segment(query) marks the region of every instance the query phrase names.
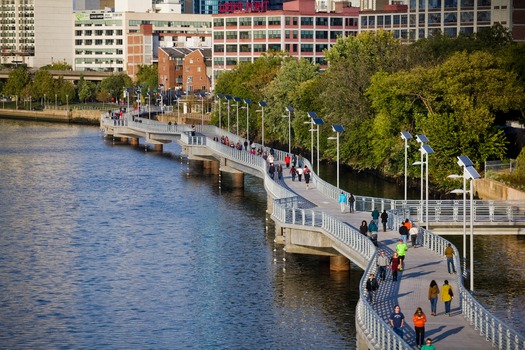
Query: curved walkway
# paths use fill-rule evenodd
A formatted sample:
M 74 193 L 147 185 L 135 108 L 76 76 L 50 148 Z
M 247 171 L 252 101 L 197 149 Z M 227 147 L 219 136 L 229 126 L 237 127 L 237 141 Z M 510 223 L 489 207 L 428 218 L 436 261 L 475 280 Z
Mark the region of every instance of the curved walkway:
M 373 307 L 384 320 L 388 322 L 389 316 L 396 304 L 400 305 L 406 321 L 404 340 L 415 347 L 415 334 L 412 317 L 417 307 L 421 306 L 427 317 L 426 332 L 425 337 L 430 337 L 434 339 L 434 343 L 438 349 L 489 349 L 493 347 L 463 318 L 457 299 L 453 299 L 450 317 L 444 314 L 444 302 L 438 301 L 438 316 L 430 316 L 430 304 L 428 300 L 428 288 L 431 280 L 435 279 L 441 289 L 444 279 L 448 280 L 454 291 L 458 290 L 458 275 L 448 274 L 445 257 L 436 254 L 424 248 L 411 248 L 409 243 L 409 249 L 405 260 L 406 268 L 398 274 L 398 282 L 392 282 L 389 270 L 385 282 L 381 282 Z M 370 212 L 340 213 L 340 204 L 315 189 L 315 184 L 310 183 L 310 190 L 306 189 L 305 182 L 293 181 L 285 168 L 283 172 L 285 179 L 277 181 L 304 199 L 305 203 L 311 203 L 315 205 L 314 210 L 322 211 L 342 221 L 358 230 L 362 220 L 370 221 L 372 216 Z M 395 249 L 399 235 L 396 230 L 389 230 L 383 233 L 381 224 L 378 236 L 379 249 L 383 249 L 390 257 Z

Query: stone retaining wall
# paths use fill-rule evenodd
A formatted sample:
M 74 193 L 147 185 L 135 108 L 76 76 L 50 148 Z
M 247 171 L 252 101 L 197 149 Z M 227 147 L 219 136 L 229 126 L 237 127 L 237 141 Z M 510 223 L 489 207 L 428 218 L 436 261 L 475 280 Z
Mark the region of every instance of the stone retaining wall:
M 479 198 L 489 200 L 525 200 L 525 192 L 520 191 L 509 187 L 503 184 L 493 180 L 485 178 L 474 180 L 474 192 Z

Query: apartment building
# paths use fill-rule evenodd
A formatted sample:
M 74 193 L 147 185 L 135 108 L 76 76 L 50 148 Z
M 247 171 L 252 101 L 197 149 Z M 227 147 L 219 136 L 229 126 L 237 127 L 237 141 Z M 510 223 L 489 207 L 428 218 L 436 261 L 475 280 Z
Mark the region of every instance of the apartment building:
M 65 62 L 69 64 L 73 64 L 72 45 L 72 30 L 73 23 L 71 15 L 73 6 L 72 1 L 38 0 L 1 0 L 0 5 L 0 36 L 2 64 L 24 64 L 30 67 L 38 68 L 56 61 Z
M 221 13 L 213 16 L 213 76 L 216 77 L 221 71 L 234 68 L 238 63 L 247 62 L 252 62 L 267 51 L 284 51 L 293 57 L 304 58 L 323 67 L 327 67 L 323 51 L 335 44 L 338 37 L 355 36 L 358 31 L 359 7 L 345 7 L 346 3 L 340 2 L 333 2 L 327 3 L 314 0 L 297 0 L 283 3 L 283 10 L 273 11 L 267 11 L 267 7 L 259 5 L 256 9 L 251 5 L 230 5 L 229 10 L 234 13 Z M 241 6 L 249 6 L 247 9 Z
M 74 69 L 81 71 L 99 71 L 124 72 L 128 70 L 129 63 L 132 72 L 136 72 L 136 66 L 140 64 L 149 64 L 157 62 L 158 47 L 191 47 L 196 48 L 211 47 L 211 35 L 212 20 L 211 16 L 205 15 L 157 13 L 88 11 L 75 13 L 74 34 Z M 136 50 L 138 44 L 143 51 L 138 56 Z M 152 25 L 146 32 L 142 25 Z M 130 53 L 133 61 L 128 63 Z M 140 55 L 142 61 L 138 61 Z
M 210 48 L 193 49 L 187 48 L 159 48 L 158 58 L 158 66 L 159 84 L 163 85 L 164 89 L 174 90 L 181 90 L 187 92 L 197 91 L 206 92 L 210 91 L 211 85 L 211 72 L 212 53 Z

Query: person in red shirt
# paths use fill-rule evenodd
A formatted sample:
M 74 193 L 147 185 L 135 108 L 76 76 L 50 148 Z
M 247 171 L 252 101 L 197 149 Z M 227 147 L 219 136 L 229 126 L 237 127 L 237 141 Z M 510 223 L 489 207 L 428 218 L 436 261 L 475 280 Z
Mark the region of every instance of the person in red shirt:
M 290 157 L 288 154 L 286 155 L 284 161 L 285 159 L 286 168 L 289 168 L 290 164 Z

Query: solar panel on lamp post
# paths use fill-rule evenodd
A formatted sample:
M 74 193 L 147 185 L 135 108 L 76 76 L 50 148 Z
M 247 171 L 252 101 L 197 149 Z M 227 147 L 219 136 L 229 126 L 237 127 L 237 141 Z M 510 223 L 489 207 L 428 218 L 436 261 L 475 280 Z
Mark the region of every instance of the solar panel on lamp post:
M 337 187 L 339 190 L 339 178 L 340 174 L 339 167 L 339 141 L 340 133 L 344 131 L 345 131 L 343 126 L 335 124 L 336 125 L 332 125 L 332 129 L 335 133 L 336 131 L 336 137 L 330 137 L 327 139 L 336 139 L 337 143 Z
M 412 164 L 415 165 L 421 165 L 420 182 L 420 216 L 419 220 L 422 222 L 424 221 L 423 204 L 424 199 L 423 195 L 424 189 L 424 180 L 423 176 L 424 166 L 424 155 L 422 151 L 421 154 L 421 158 L 420 162 L 416 162 Z M 417 134 L 416 137 L 417 142 L 421 144 L 421 146 L 426 143 L 428 143 L 428 140 L 426 136 L 421 134 Z M 421 152 L 421 147 L 420 150 Z

